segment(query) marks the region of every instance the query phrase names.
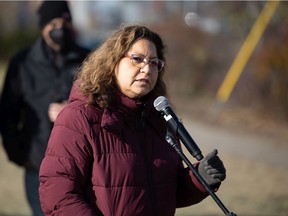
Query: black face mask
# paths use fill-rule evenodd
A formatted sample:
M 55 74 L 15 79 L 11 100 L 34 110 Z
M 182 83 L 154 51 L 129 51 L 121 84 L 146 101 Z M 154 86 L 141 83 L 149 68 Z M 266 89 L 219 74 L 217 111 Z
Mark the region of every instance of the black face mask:
M 74 41 L 74 39 L 73 35 L 72 30 L 68 28 L 62 27 L 63 28 L 52 29 L 49 33 L 50 36 L 54 43 L 59 44 L 61 47 L 61 51 L 67 51 L 72 45 Z

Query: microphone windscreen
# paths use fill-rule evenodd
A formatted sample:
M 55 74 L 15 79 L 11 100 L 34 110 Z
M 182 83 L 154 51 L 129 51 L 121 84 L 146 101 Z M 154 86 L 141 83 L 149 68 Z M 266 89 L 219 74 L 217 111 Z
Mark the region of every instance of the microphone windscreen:
M 170 106 L 170 105 L 166 97 L 162 96 L 160 96 L 154 100 L 154 106 L 157 111 L 160 111 Z

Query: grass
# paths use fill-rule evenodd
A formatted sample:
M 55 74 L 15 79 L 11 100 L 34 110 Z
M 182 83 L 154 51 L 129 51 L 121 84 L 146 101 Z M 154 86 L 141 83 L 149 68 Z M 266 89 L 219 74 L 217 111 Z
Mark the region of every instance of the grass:
M 286 168 L 274 167 L 267 164 L 249 160 L 244 160 L 239 157 L 226 156 L 222 159 L 224 159 L 228 173 L 227 178 L 221 187 L 217 194 L 220 199 L 229 210 L 240 216 L 284 216 L 288 215 L 288 188 L 287 190 L 288 175 Z M 187 208 L 177 209 L 177 216 L 219 216 L 224 215 L 221 210 L 211 197 L 209 197 L 199 204 Z

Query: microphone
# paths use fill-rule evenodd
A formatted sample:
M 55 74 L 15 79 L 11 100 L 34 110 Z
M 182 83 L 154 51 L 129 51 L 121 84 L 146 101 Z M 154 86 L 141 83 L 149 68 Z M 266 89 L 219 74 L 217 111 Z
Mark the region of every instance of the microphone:
M 169 103 L 167 99 L 163 96 L 159 96 L 159 97 L 155 99 L 154 104 L 155 109 L 161 113 L 166 121 L 170 130 L 177 136 L 178 136 L 187 149 L 191 154 L 194 157 L 199 161 L 203 158 L 203 156 L 200 150 L 195 142 L 189 134 L 185 128 L 171 108 Z

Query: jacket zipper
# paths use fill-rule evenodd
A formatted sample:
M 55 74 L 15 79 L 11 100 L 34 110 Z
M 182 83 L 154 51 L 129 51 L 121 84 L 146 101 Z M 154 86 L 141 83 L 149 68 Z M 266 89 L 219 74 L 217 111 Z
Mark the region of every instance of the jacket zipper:
M 152 171 L 147 154 L 147 153 L 144 146 L 145 145 L 144 140 L 144 135 L 145 121 L 144 110 L 142 110 L 140 116 L 140 120 L 138 129 L 140 133 L 140 143 L 141 149 L 143 156 L 147 173 L 148 184 L 148 188 L 149 188 L 152 205 L 152 215 L 154 216 L 158 215 L 156 213 L 156 208 L 157 204 L 156 201 L 155 190 L 153 182 L 153 178 Z

